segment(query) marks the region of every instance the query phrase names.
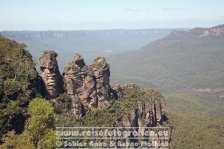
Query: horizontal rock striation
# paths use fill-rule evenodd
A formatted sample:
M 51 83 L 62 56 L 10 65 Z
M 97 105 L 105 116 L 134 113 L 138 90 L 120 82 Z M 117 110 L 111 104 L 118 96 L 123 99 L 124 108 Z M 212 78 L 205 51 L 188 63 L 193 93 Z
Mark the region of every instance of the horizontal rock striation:
M 55 98 L 58 97 L 59 94 L 63 92 L 63 80 L 58 68 L 57 59 L 56 61 L 57 54 L 53 51 L 45 51 L 40 58 L 39 61 L 41 73 L 41 76 L 45 84 L 47 91 L 47 97 L 51 99 L 51 98 Z

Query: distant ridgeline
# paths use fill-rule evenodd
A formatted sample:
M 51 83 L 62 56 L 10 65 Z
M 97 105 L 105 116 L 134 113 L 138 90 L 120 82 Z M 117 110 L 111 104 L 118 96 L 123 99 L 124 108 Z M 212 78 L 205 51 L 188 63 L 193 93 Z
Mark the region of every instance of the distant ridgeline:
M 7 38 L 15 40 L 21 43 L 25 43 L 28 47 L 29 51 L 33 56 L 33 58 L 37 61 L 42 52 L 43 49 L 54 49 L 58 56 L 57 58 L 59 67 L 61 72 L 63 71 L 63 67 L 68 63 L 67 59 L 72 59 L 73 54 L 73 50 L 81 52 L 85 58 L 85 62 L 88 63 L 92 62 L 94 58 L 100 55 L 108 56 L 112 54 L 117 54 L 122 52 L 127 51 L 138 49 L 145 45 L 149 42 L 154 41 L 161 38 L 166 36 L 170 33 L 171 29 L 113 29 L 111 30 L 85 30 L 63 31 L 0 31 L 0 34 Z
M 165 91 L 173 91 L 187 89 L 204 89 L 208 88 L 212 89 L 223 88 L 224 84 L 223 78 L 224 74 L 224 66 L 223 68 L 224 60 L 224 24 L 209 28 L 196 28 L 186 31 L 176 30 L 172 31 L 169 35 L 164 38 L 149 43 L 142 48 L 131 52 L 126 52 L 121 55 L 117 55 L 113 57 L 110 57 L 111 65 L 113 72 L 112 81 L 119 80 L 120 84 L 128 82 L 131 80 L 132 82 L 147 88 L 150 87 Z
M 169 37 L 182 38 L 199 37 L 207 37 L 211 36 L 215 37 L 222 36 L 224 35 L 224 25 L 217 25 L 219 26 L 215 26 L 210 28 L 195 28 L 188 31 L 175 30 L 171 32 L 169 36 L 168 35 L 168 39 Z
M 0 88 L 0 127 L 1 135 L 12 129 L 19 133 L 23 132 L 24 122 L 28 116 L 27 113 L 27 108 L 29 101 L 36 97 L 40 97 L 44 98 L 52 103 L 55 109 L 55 113 L 60 117 L 57 123 L 58 126 L 88 126 L 139 127 L 169 126 L 165 113 L 164 107 L 165 105 L 164 98 L 159 91 L 156 91 L 152 89 L 141 89 L 137 86 L 133 84 L 126 85 L 123 87 L 117 83 L 111 87 L 110 82 L 110 67 L 105 58 L 101 57 L 95 58 L 93 65 L 86 65 L 81 55 L 76 54 L 74 58 L 64 69 L 62 75 L 59 71 L 57 60 L 56 61 L 57 55 L 54 51 L 44 51 L 40 58 L 39 63 L 41 72 L 40 76 L 35 69 L 35 64 L 29 52 L 25 50 L 26 46 L 25 44 L 18 44 L 16 41 L 10 40 L 0 35 Z

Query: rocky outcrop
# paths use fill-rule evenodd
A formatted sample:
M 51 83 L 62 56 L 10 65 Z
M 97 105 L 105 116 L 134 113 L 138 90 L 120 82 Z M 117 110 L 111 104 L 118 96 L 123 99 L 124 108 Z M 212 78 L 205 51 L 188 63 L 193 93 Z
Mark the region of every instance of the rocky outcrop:
M 108 108 L 110 105 L 109 100 L 114 98 L 112 90 L 109 83 L 111 81 L 109 80 L 110 74 L 109 65 L 106 61 L 105 58 L 100 57 L 96 59 L 95 58 L 94 64 L 89 66 L 85 64 L 84 60 L 83 59 L 80 54 L 76 54 L 73 61 L 70 62 L 67 67 L 65 67 L 63 74 L 64 79 L 66 86 L 67 94 L 71 96 L 74 102 L 72 103 L 74 104 L 72 109 L 75 116 L 83 115 L 84 113 L 83 112 L 100 108 L 103 109 Z M 83 108 L 85 109 L 78 109 L 80 108 L 84 107 Z
M 104 109 L 109 107 L 110 105 L 109 101 L 112 97 L 113 99 L 112 90 L 109 83 L 110 81 L 110 67 L 105 58 L 103 57 L 99 57 L 94 60 L 94 64 L 91 67 L 93 72 L 96 79 L 96 91 L 98 102 L 98 108 Z
M 115 99 L 121 98 L 123 95 L 123 87 L 119 84 L 114 84 L 112 87 L 112 89 L 114 93 Z
M 144 139 L 150 141 L 148 142 L 152 142 L 151 147 L 155 148 L 159 148 L 163 146 L 165 141 L 167 143 L 170 141 L 171 137 L 171 127 L 170 127 L 165 115 L 165 108 L 164 110 L 165 103 L 164 98 L 159 91 L 151 90 L 152 89 L 143 90 L 134 84 L 130 84 L 128 85 L 127 85 L 123 88 L 124 92 L 124 97 L 120 99 L 127 103 L 131 104 L 131 102 L 133 102 L 132 106 L 128 107 L 129 106 L 125 106 L 123 110 L 125 112 L 124 113 L 120 115 L 117 119 L 115 126 L 123 128 L 123 129 L 131 132 L 135 131 L 142 135 L 144 137 L 139 137 L 132 134 L 130 134 L 131 137 L 124 140 L 126 143 L 126 148 L 129 144 L 133 144 L 135 142 L 140 142 Z M 150 132 L 148 136 L 144 135 L 146 131 L 150 131 Z M 167 127 L 164 127 L 163 123 L 167 125 Z M 159 132 L 160 131 L 165 133 L 162 134 L 157 132 Z M 157 131 L 152 128 L 156 127 Z M 128 100 L 132 100 L 133 101 L 128 101 Z M 136 102 L 134 101 L 137 100 Z M 158 130 L 159 127 L 159 131 Z
M 204 37 L 209 36 L 219 36 L 224 35 L 224 25 L 218 25 L 220 26 L 211 27 L 213 28 L 205 29 L 201 34 L 201 36 L 206 36 Z
M 160 125 L 162 125 L 163 122 L 166 121 L 165 110 L 165 103 L 164 98 L 161 94 L 160 92 L 156 91 L 153 90 L 147 100 L 141 101 L 139 98 L 139 101 L 137 103 L 137 108 L 132 108 L 128 109 L 128 117 L 125 117 L 125 116 L 119 121 L 120 125 L 127 127 L 149 127 L 147 126 L 154 127 Z M 124 91 L 125 90 L 129 89 L 140 90 L 140 88 L 133 84 L 131 84 L 129 85 L 124 87 Z M 157 99 L 152 99 L 155 98 Z
M 61 74 L 60 74 L 56 58 L 57 56 L 57 54 L 53 51 L 45 51 L 40 58 L 39 61 L 41 73 L 41 76 L 45 84 L 47 91 L 47 97 L 51 99 L 52 98 L 56 98 L 59 94 L 63 92 L 63 80 Z
M 73 61 L 69 63 L 67 67 L 65 67 L 63 74 L 65 84 L 67 93 L 72 99 L 72 107 L 71 105 L 72 115 L 73 115 L 77 117 L 81 116 L 85 113 L 84 112 L 82 108 L 82 104 L 83 105 L 89 106 L 87 104 L 87 102 L 81 102 L 81 98 L 83 94 L 83 84 L 86 77 L 89 71 L 89 70 L 80 54 L 76 54 Z
M 186 31 L 180 30 L 176 30 L 172 31 L 168 37 L 179 38 L 184 38 L 197 37 L 195 38 L 201 37 L 205 37 L 214 36 L 218 37 L 219 36 L 223 36 L 224 34 L 224 25 L 217 25 L 219 26 L 215 26 L 210 28 L 196 28 Z
M 74 116 L 79 117 L 85 115 L 89 111 L 97 109 L 106 109 L 110 107 L 113 100 L 123 97 L 123 89 L 119 84 L 115 84 L 111 89 L 110 82 L 110 67 L 105 58 L 101 57 L 95 58 L 93 65 L 86 65 L 83 59 L 80 54 L 76 54 L 73 59 L 64 70 L 63 75 L 64 80 L 67 94 L 71 97 L 71 111 L 70 113 Z M 130 117 L 123 117 L 121 121 L 122 126 L 138 127 L 155 126 L 159 123 L 160 125 L 164 120 L 165 116 L 164 109 L 164 105 L 165 105 L 163 97 L 159 96 L 156 101 L 153 101 L 153 98 L 149 98 L 148 101 L 138 101 L 137 105 L 138 109 L 129 108 L 129 113 Z M 63 81 L 59 72 L 56 59 L 57 55 L 51 51 L 47 51 L 41 56 L 40 61 L 40 66 L 42 73 L 41 75 L 45 83 L 49 98 L 53 98 L 57 97 L 60 92 L 62 92 Z M 132 83 L 131 85 L 124 86 L 127 89 L 141 89 Z

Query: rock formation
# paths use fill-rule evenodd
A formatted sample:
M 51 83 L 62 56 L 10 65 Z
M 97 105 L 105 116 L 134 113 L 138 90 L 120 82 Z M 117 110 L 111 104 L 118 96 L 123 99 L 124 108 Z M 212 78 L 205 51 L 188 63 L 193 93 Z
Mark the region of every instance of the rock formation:
M 164 109 L 165 102 L 163 97 L 160 93 L 153 90 L 143 90 L 133 84 L 122 87 L 118 84 L 115 84 L 111 89 L 110 82 L 110 67 L 105 58 L 101 57 L 95 58 L 93 65 L 86 65 L 81 55 L 76 54 L 74 58 L 64 70 L 63 74 L 63 78 L 59 71 L 58 65 L 56 60 L 57 54 L 52 51 L 45 51 L 40 58 L 40 62 L 41 78 L 35 68 L 35 65 L 29 52 L 24 50 L 25 46 L 14 41 L 0 37 L 1 44 L 0 43 L 1 54 L 4 54 L 0 60 L 1 65 L 0 70 L 0 101 L 5 101 L 0 103 L 3 111 L 6 111 L 2 117 L 2 122 L 0 129 L 3 134 L 13 129 L 18 133 L 23 132 L 24 122 L 28 116 L 27 109 L 29 102 L 36 97 L 50 98 L 55 107 L 57 106 L 61 108 L 60 114 L 71 113 L 72 116 L 79 117 L 85 115 L 87 119 L 75 122 L 81 123 L 81 126 L 88 126 L 87 123 L 102 126 L 112 126 L 124 128 L 125 127 L 134 127 L 132 129 L 143 132 L 146 127 L 152 126 L 150 127 L 160 126 L 166 119 Z M 160 147 L 157 140 L 157 134 L 154 134 L 156 147 Z M 67 95 L 65 94 L 63 89 L 64 83 L 66 88 Z M 105 110 L 92 111 L 96 109 L 103 109 Z M 18 108 L 15 112 L 15 104 Z M 93 115 L 86 113 L 93 112 Z M 13 50 L 16 50 L 20 52 L 14 52 Z M 116 102 L 113 100 L 118 99 Z M 11 46 L 5 49 L 9 45 Z
M 79 117 L 85 115 L 86 112 L 96 109 L 105 109 L 110 108 L 112 99 L 117 99 L 123 97 L 123 91 L 125 88 L 128 89 L 140 90 L 140 88 L 133 84 L 127 85 L 123 88 L 118 84 L 115 84 L 111 89 L 110 82 L 110 68 L 105 58 L 101 57 L 95 58 L 93 65 L 86 65 L 83 59 L 80 54 L 76 54 L 73 59 L 64 70 L 63 75 L 64 80 L 67 93 L 71 98 L 71 112 L 73 116 Z M 165 119 L 164 105 L 165 105 L 163 97 L 162 94 L 156 95 L 157 99 L 156 101 L 149 97 L 148 101 L 137 101 L 137 109 L 132 108 L 128 111 L 130 117 L 123 117 L 119 123 L 123 126 L 128 127 L 140 127 L 155 126 L 162 123 Z M 40 59 L 40 66 L 42 73 L 41 75 L 45 83 L 48 94 L 50 98 L 54 98 L 58 96 L 58 94 L 62 92 L 63 81 L 58 69 L 57 61 L 56 60 L 57 54 L 51 51 L 46 51 L 48 52 L 44 52 Z
M 63 73 L 64 81 L 65 81 L 67 94 L 71 97 L 72 101 L 72 107 L 71 105 L 72 115 L 73 115 L 77 117 L 83 115 L 82 102 L 80 100 L 83 93 L 83 86 L 84 80 L 88 73 L 88 68 L 85 63 L 82 57 L 78 54 L 76 54 L 73 61 L 69 63 L 70 64 L 66 67 L 65 68 Z M 87 107 L 87 102 L 83 102 L 83 105 L 86 105 Z
M 42 55 L 39 60 L 41 73 L 41 76 L 45 84 L 47 91 L 47 97 L 50 98 L 56 98 L 59 94 L 63 92 L 63 80 L 58 68 L 57 59 L 56 61 L 57 54 L 53 51 L 45 51 Z
M 117 99 L 123 97 L 123 88 L 119 84 L 115 84 L 111 89 L 110 82 L 110 68 L 105 58 L 101 57 L 95 58 L 93 65 L 86 65 L 83 59 L 80 54 L 76 54 L 73 59 L 64 70 L 63 75 L 64 80 L 67 93 L 71 98 L 71 111 L 70 113 L 74 116 L 79 117 L 85 115 L 86 112 L 96 109 L 105 109 L 110 108 L 112 99 Z M 153 98 L 149 98 L 147 102 L 138 101 L 137 105 L 138 109 L 130 109 L 129 112 L 130 117 L 123 117 L 121 121 L 122 126 L 131 127 L 136 127 L 140 126 L 144 127 L 149 126 L 156 126 L 158 122 L 160 125 L 164 119 L 165 114 L 164 111 L 164 105 L 165 105 L 163 97 L 159 95 L 159 98 L 155 101 L 153 101 Z M 54 98 L 58 96 L 63 90 L 63 84 L 62 77 L 60 74 L 56 60 L 57 54 L 51 51 L 47 51 L 43 53 L 40 59 L 40 66 L 42 73 L 41 75 L 46 86 L 49 98 Z M 131 85 L 124 86 L 127 89 L 141 89 L 132 83 Z
M 137 103 L 137 108 L 131 108 L 128 110 L 129 116 L 130 117 L 123 117 L 120 121 L 120 125 L 127 127 L 146 127 L 151 126 L 149 127 L 154 127 L 158 125 L 162 125 L 163 122 L 166 121 L 165 111 L 164 106 L 165 108 L 165 103 L 164 98 L 161 94 L 160 92 L 156 91 L 153 90 L 151 94 L 155 94 L 154 95 L 156 98 L 156 100 L 149 96 L 148 99 L 149 100 L 143 101 L 139 100 Z M 124 89 L 125 90 L 132 88 L 135 90 L 140 90 L 140 88 L 134 84 L 130 84 L 125 86 Z
M 151 131 L 149 138 L 153 142 L 152 146 L 156 148 L 162 147 L 161 146 L 161 141 L 159 138 L 158 132 L 154 131 L 154 129 L 149 128 L 158 127 L 156 128 L 161 127 L 161 131 L 163 128 L 162 126 L 165 121 L 167 125 L 168 124 L 168 126 L 164 129 L 167 133 L 163 138 L 164 140 L 169 141 L 170 141 L 171 137 L 171 128 L 168 123 L 167 123 L 167 120 L 165 113 L 165 109 L 164 108 L 165 104 L 164 97 L 160 94 L 162 93 L 152 90 L 150 93 L 153 95 L 148 97 L 148 100 L 144 100 L 142 101 L 140 96 L 139 102 L 138 100 L 137 102 L 137 106 L 135 107 L 128 108 L 126 114 L 121 116 L 117 119 L 116 126 L 128 129 L 128 131 L 136 131 L 140 133 L 140 134 L 144 134 L 145 131 L 150 129 Z M 134 93 L 137 89 L 140 93 L 140 88 L 133 84 L 129 84 L 131 85 L 126 85 L 123 90 L 128 90 L 130 91 L 135 90 Z M 126 144 L 132 143 L 141 140 L 141 136 L 140 138 L 136 137 L 133 140 L 133 136 L 132 139 L 127 138 L 126 140 Z M 154 95 L 157 99 L 153 99 Z
M 70 62 L 67 67 L 65 67 L 63 74 L 64 80 L 66 84 L 66 86 L 67 94 L 71 96 L 74 105 L 72 107 L 74 116 L 83 115 L 83 111 L 87 111 L 92 110 L 99 108 L 100 108 L 104 109 L 109 107 L 110 105 L 109 100 L 114 98 L 112 90 L 109 84 L 110 80 L 109 81 L 110 73 L 109 66 L 105 59 L 105 58 L 100 57 L 96 59 L 95 58 L 94 64 L 89 66 L 85 64 L 84 60 L 83 59 L 80 54 L 76 54 L 73 61 Z M 82 108 L 83 105 L 84 109 L 84 110 L 79 108 Z M 77 100 L 79 99 L 80 101 Z
M 109 100 L 113 97 L 112 92 L 112 90 L 109 83 L 110 81 L 109 76 L 110 78 L 110 67 L 105 58 L 101 57 L 99 57 L 94 60 L 94 64 L 92 66 L 92 70 L 96 79 L 96 90 L 98 101 L 98 108 L 103 108 L 101 109 L 108 108 L 110 105 L 108 101 Z
M 120 84 L 114 84 L 112 87 L 113 93 L 114 91 L 115 99 L 121 98 L 123 95 L 123 89 Z

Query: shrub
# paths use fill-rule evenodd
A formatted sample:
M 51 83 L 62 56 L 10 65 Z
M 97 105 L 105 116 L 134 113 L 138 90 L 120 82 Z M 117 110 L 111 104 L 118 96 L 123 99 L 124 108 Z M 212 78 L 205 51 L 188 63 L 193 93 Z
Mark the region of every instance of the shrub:
M 9 80 L 5 80 L 4 83 L 4 92 L 15 92 L 21 89 L 22 86 L 21 83 L 13 79 L 7 79 Z
M 52 138 L 54 127 L 54 125 L 56 118 L 54 114 L 53 108 L 51 104 L 51 103 L 44 99 L 39 98 L 35 98 L 37 99 L 32 100 L 29 105 L 28 108 L 28 113 L 30 116 L 30 117 L 26 122 L 25 130 L 24 133 L 27 134 L 29 142 L 30 141 L 36 148 L 41 140 L 41 142 L 44 142 L 49 146 L 49 145 L 46 141 L 48 140 L 42 140 L 42 138 L 49 139 L 51 139 L 47 141 L 53 142 Z M 43 146 L 42 144 L 42 146 L 41 149 Z

